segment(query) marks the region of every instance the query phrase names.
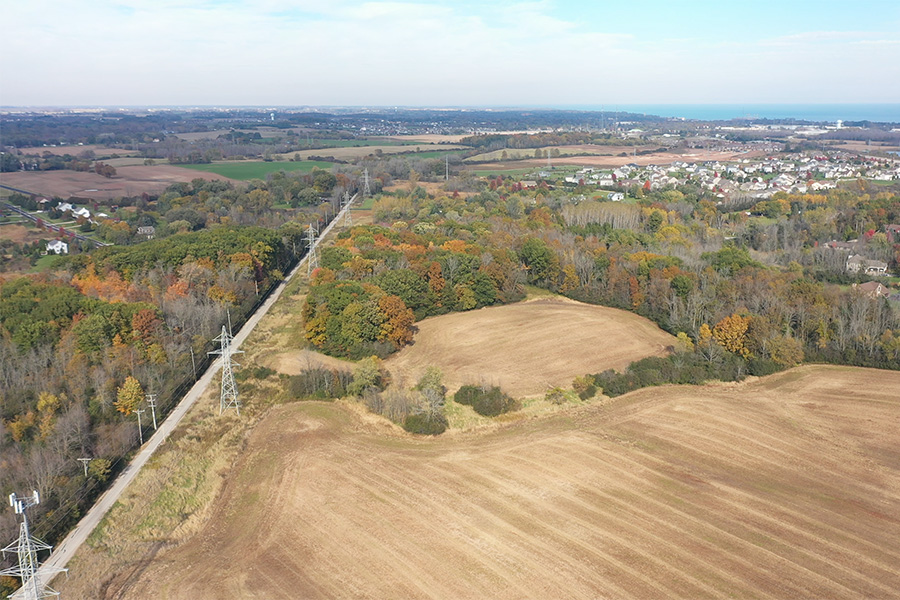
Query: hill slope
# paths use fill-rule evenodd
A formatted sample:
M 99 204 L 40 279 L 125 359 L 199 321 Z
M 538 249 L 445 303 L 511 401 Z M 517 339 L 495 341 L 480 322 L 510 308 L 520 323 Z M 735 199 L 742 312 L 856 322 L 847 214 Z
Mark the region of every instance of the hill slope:
M 431 318 L 420 322 L 413 343 L 385 361 L 385 365 L 392 373 L 413 381 L 431 364 L 443 369 L 447 388 L 454 390 L 463 384 L 492 383 L 517 396 L 539 394 L 556 385 L 569 387 L 574 377 L 590 372 L 599 372 L 610 368 L 623 369 L 632 362 L 651 355 L 664 355 L 676 339 L 647 319 L 626 311 L 553 297 Z
M 520 422 L 486 434 L 463 434 L 426 440 L 377 431 L 339 404 L 300 403 L 276 407 L 256 428 L 201 531 L 181 545 L 159 553 L 136 578 L 106 588 L 115 598 L 542 598 L 892 597 L 900 587 L 900 399 L 900 373 L 841 367 L 810 366 L 743 384 L 648 389 L 552 417 Z

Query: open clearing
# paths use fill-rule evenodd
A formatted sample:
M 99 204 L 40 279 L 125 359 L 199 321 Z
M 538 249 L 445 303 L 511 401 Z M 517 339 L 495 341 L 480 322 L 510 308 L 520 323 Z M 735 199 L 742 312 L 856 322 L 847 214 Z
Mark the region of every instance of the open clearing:
M 240 161 L 236 162 L 225 162 L 197 165 L 182 165 L 182 167 L 192 170 L 213 173 L 228 178 L 236 180 L 265 179 L 267 175 L 280 171 L 308 173 L 315 168 L 329 170 L 333 167 L 334 163 L 323 161 L 281 162 L 250 161 Z
M 581 303 L 561 298 L 544 298 L 515 304 L 441 316 L 420 321 L 413 343 L 385 361 L 385 365 L 394 376 L 412 385 L 428 365 L 442 368 L 447 386 L 451 391 L 466 383 L 477 384 L 482 382 L 498 385 L 514 396 L 543 394 L 551 386 L 569 387 L 574 377 L 611 368 L 622 369 L 635 360 L 653 355 L 664 355 L 676 339 L 648 320 L 627 311 Z
M 3 173 L 2 182 L 6 185 L 49 197 L 57 196 L 64 199 L 74 196 L 102 200 L 106 200 L 126 196 L 138 196 L 144 192 L 155 194 L 162 193 L 170 184 L 178 182 L 189 182 L 196 178 L 211 179 L 228 179 L 212 172 L 199 171 L 168 165 L 117 166 L 117 175 L 112 178 L 106 178 L 91 172 L 79 172 L 67 170 L 59 170 L 39 172 L 23 172 Z
M 159 549 L 139 564 L 109 577 L 95 597 L 132 599 L 307 598 L 613 598 L 620 599 L 693 598 L 896 598 L 900 576 L 900 373 L 846 367 L 808 366 L 744 384 L 650 388 L 599 404 L 572 408 L 555 416 L 516 422 L 490 432 L 417 439 L 378 428 L 341 404 L 297 403 L 275 407 L 255 428 L 202 526 L 182 543 Z M 56 580 L 64 595 L 70 582 Z
M 329 157 L 346 160 L 360 158 L 379 152 L 383 154 L 413 154 L 417 152 L 458 150 L 469 149 L 465 146 L 446 144 L 439 145 L 433 144 L 418 144 L 416 145 L 374 145 L 334 147 L 294 151 L 279 155 L 280 159 L 287 159 L 297 156 L 305 160 L 312 156 Z

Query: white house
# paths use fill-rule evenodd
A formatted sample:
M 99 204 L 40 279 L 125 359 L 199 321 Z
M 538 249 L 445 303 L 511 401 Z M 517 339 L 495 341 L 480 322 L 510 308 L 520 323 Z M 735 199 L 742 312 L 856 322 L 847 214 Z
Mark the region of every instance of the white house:
M 91 214 L 89 210 L 83 207 L 73 211 L 73 216 L 77 218 L 78 217 L 82 217 L 86 219 L 90 218 Z
M 618 192 L 610 192 L 607 196 L 609 200 L 614 201 L 623 201 L 625 196 L 624 193 Z
M 68 254 L 68 243 L 58 240 L 54 240 L 47 244 L 47 252 L 57 254 Z

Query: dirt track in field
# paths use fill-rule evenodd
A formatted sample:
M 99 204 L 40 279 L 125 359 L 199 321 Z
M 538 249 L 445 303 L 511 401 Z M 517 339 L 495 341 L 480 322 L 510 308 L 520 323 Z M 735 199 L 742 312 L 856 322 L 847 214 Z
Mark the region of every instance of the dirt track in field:
M 515 304 L 441 316 L 420 321 L 413 343 L 385 361 L 385 367 L 412 386 L 428 365 L 442 368 L 446 386 L 453 392 L 461 385 L 484 383 L 498 385 L 514 396 L 543 394 L 552 386 L 570 387 L 575 377 L 612 368 L 621 370 L 633 361 L 652 355 L 664 355 L 675 339 L 648 320 L 626 311 L 581 303 L 562 298 L 544 298 Z
M 373 428 L 340 404 L 298 403 L 276 407 L 255 429 L 202 530 L 178 547 L 160 551 L 126 587 L 106 596 L 125 599 L 316 598 L 567 598 L 571 599 L 742 598 L 897 598 L 900 572 L 900 373 L 853 368 L 810 366 L 744 384 L 646 389 L 605 403 L 571 409 L 557 416 L 518 422 L 485 434 L 459 434 L 424 440 Z

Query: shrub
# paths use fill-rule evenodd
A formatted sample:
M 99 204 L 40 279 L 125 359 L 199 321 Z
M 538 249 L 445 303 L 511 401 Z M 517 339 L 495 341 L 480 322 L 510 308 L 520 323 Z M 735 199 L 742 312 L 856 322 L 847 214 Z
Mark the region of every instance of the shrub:
M 424 413 L 409 414 L 404 420 L 402 428 L 411 433 L 425 435 L 438 435 L 442 433 L 447 429 L 448 425 L 446 417 L 442 414 L 429 415 Z
M 479 386 L 465 385 L 460 388 L 454 396 L 455 402 L 472 406 L 477 413 L 483 416 L 493 417 L 510 411 L 517 410 L 521 407 L 518 402 L 496 386 L 489 388 Z

